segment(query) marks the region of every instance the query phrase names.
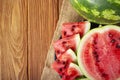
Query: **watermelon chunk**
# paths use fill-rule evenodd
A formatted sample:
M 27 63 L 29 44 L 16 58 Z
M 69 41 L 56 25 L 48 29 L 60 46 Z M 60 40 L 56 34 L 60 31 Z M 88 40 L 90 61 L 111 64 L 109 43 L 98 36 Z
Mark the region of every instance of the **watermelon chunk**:
M 66 63 L 66 61 L 71 62 L 77 62 L 76 54 L 72 51 L 74 50 L 69 49 L 59 57 L 57 58 L 61 61 L 65 61 Z
M 79 65 L 73 64 L 75 63 L 70 63 L 70 64 L 67 69 L 65 74 L 62 78 L 62 80 L 74 80 L 78 77 L 82 76 L 81 72 L 78 66 Z
M 61 61 L 57 59 L 58 60 L 54 61 L 53 65 L 52 63 L 52 68 L 61 76 L 65 75 L 66 70 L 68 67 L 70 63 L 69 63 L 66 61 L 67 62 Z
M 53 42 L 55 43 L 53 44 L 56 55 L 57 58 L 66 51 L 66 50 L 71 49 L 76 52 L 77 52 L 78 46 L 79 46 L 80 38 L 79 34 L 77 34 L 70 37 L 68 37 L 55 41 L 57 42 Z
M 76 62 L 77 61 L 75 53 L 70 49 L 67 50 L 67 51 L 58 58 L 57 58 L 53 64 L 52 63 L 52 68 L 57 72 L 58 72 L 60 76 L 63 76 L 65 74 L 66 70 L 71 62 Z
M 73 80 L 78 77 L 81 77 L 82 75 L 82 74 L 78 66 L 79 65 L 74 64 L 76 63 L 76 56 L 74 52 L 70 49 L 68 49 L 68 50 L 57 59 L 56 59 L 52 65 L 52 67 L 62 78 L 62 80 Z
M 78 56 L 78 62 L 80 67 L 82 71 L 85 75 L 87 77 L 91 80 L 120 80 L 120 27 L 113 25 L 108 25 L 106 26 L 94 29 L 87 33 L 82 39 L 80 43 L 80 46 L 77 54 Z
M 68 23 L 64 23 L 62 26 L 62 31 L 61 29 L 62 34 L 62 38 L 71 36 L 75 34 L 80 34 L 80 37 L 82 37 L 85 33 L 89 31 L 90 27 L 90 22 L 88 21 L 83 21 L 85 22 L 80 22 Z

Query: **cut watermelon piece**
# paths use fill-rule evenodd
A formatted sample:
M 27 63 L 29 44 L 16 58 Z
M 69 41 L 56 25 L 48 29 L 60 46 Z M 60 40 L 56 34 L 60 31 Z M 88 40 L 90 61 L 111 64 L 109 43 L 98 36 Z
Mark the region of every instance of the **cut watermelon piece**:
M 74 80 L 78 77 L 82 76 L 82 74 L 78 66 L 79 65 L 73 64 L 75 63 L 70 63 L 69 67 L 67 69 L 65 74 L 62 78 L 62 80 Z
M 61 61 L 57 59 L 58 60 L 54 61 L 53 65 L 52 63 L 52 68 L 61 76 L 65 75 L 66 70 L 68 67 L 70 63 L 68 62 Z
M 80 67 L 82 71 L 85 75 L 87 77 L 91 80 L 120 80 L 120 27 L 113 25 L 108 25 L 106 26 L 94 29 L 87 33 L 82 39 L 80 43 L 79 49 L 77 55 L 78 53 L 78 62 Z
M 57 58 L 66 51 L 66 50 L 71 49 L 76 52 L 77 52 L 78 46 L 79 46 L 80 38 L 79 34 L 77 34 L 70 37 L 68 37 L 55 41 L 57 42 L 53 42 L 55 43 L 53 44 L 56 55 Z
M 63 76 L 65 74 L 66 70 L 71 62 L 76 62 L 77 61 L 76 56 L 76 54 L 70 49 L 69 49 L 58 58 L 56 60 L 52 65 L 52 68 L 61 76 Z
M 85 33 L 89 31 L 90 27 L 90 22 L 86 21 L 82 22 L 78 22 L 70 23 L 64 23 L 62 26 L 62 31 L 61 29 L 62 34 L 62 38 L 71 36 L 75 34 L 80 34 L 80 37 L 82 37 Z
M 52 67 L 62 78 L 62 80 L 68 80 L 66 79 L 71 80 L 72 80 L 79 76 L 80 78 L 82 74 L 79 68 L 76 64 L 73 63 L 74 61 L 76 63 L 76 54 L 70 49 L 67 50 L 67 51 L 58 58 L 56 60 L 52 65 Z
M 76 62 L 77 61 L 76 54 L 72 51 L 74 50 L 68 49 L 66 52 L 61 55 L 58 59 L 61 61 L 65 61 L 66 63 L 66 61 L 71 62 Z

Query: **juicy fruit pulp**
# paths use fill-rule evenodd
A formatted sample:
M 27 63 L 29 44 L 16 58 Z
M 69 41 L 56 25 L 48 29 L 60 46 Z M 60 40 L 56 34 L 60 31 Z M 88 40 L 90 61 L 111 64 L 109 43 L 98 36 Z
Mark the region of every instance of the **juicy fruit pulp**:
M 69 63 L 67 62 L 61 61 L 57 59 L 58 60 L 54 61 L 53 65 L 52 63 L 52 67 L 58 74 L 59 72 L 60 77 L 61 76 L 65 75 L 65 73 L 69 65 Z
M 92 22 L 98 23 L 101 24 L 108 24 L 119 23 L 120 21 L 120 9 L 119 11 L 120 7 L 120 0 L 70 0 L 71 3 L 77 12 L 86 19 Z
M 80 41 L 80 37 L 82 37 L 90 28 L 90 22 L 86 21 L 84 22 L 80 22 L 68 23 L 64 23 L 62 27 L 62 31 L 61 32 L 62 36 L 59 40 L 55 41 L 53 45 L 54 47 L 56 58 L 53 64 L 52 63 L 52 68 L 61 76 L 62 80 L 75 80 L 77 78 L 81 78 L 83 76 L 77 64 L 77 60 L 76 55 L 75 53 L 77 52 Z
M 85 75 L 86 76 L 91 80 L 116 80 L 120 78 L 120 27 L 119 27 L 112 25 L 108 25 L 100 28 L 94 29 L 87 33 L 82 39 L 80 43 L 80 45 L 78 53 L 78 62 L 81 69 Z
M 70 49 L 68 49 L 68 50 L 55 60 L 55 61 L 52 65 L 52 67 L 55 71 L 59 73 L 60 76 L 63 76 L 67 73 L 65 73 L 69 66 L 71 62 L 76 62 L 76 56 L 74 52 Z
M 69 67 L 67 69 L 65 74 L 62 78 L 62 80 L 75 80 L 75 78 L 80 77 L 82 75 L 80 70 L 78 66 L 79 65 L 73 64 L 75 63 L 70 63 Z
M 61 61 L 67 62 L 65 61 L 72 62 L 77 62 L 76 54 L 70 49 L 69 49 L 59 57 L 57 58 Z
M 80 38 L 81 37 L 90 29 L 90 22 L 86 21 L 82 22 L 78 22 L 70 23 L 64 23 L 62 26 L 62 31 L 61 29 L 62 34 L 62 38 L 71 36 L 75 34 L 80 34 Z
M 56 42 L 55 41 L 53 45 L 55 50 L 56 56 L 57 58 L 65 52 L 66 50 L 71 49 L 76 52 L 78 48 L 80 40 L 80 38 L 79 34 L 78 34 L 65 38 L 58 40 Z

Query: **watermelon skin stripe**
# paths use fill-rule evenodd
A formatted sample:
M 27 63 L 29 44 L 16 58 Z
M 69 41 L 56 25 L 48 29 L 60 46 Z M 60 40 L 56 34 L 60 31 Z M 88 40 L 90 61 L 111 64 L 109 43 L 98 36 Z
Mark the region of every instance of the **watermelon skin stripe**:
M 70 1 L 72 5 L 78 13 L 86 19 L 92 22 L 98 23 L 101 24 L 112 24 L 119 23 L 120 21 L 120 1 L 118 0 L 70 0 Z

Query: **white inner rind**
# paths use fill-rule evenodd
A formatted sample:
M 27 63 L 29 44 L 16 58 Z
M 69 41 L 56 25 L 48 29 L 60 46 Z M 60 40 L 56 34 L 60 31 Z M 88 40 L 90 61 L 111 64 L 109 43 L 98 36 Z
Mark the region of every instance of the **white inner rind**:
M 90 27 L 91 25 L 89 21 L 85 21 L 85 29 L 84 34 L 90 30 Z
M 77 57 L 74 52 L 73 50 L 69 49 L 68 48 L 67 52 L 72 58 L 75 62 L 77 61 Z
M 84 44 L 87 43 L 85 42 L 89 40 L 89 37 L 95 33 L 103 33 L 109 30 L 115 30 L 120 32 L 120 27 L 113 25 L 108 25 L 106 26 L 100 27 L 92 30 L 87 33 L 85 34 L 87 35 L 83 35 L 85 36 L 81 39 L 79 48 L 78 49 L 77 55 L 78 61 L 79 66 L 83 74 L 91 80 L 95 80 L 97 79 L 93 79 L 95 78 L 91 76 L 86 70 L 84 66 L 85 63 L 82 62 L 84 62 L 82 58 L 79 57 L 82 57 L 82 53 L 83 55 L 82 50 L 84 48 Z
M 78 34 L 77 33 L 75 37 L 76 45 L 76 52 L 77 54 L 78 50 L 80 42 L 80 35 Z
M 73 63 L 70 63 L 69 67 L 75 68 L 79 73 L 81 75 L 82 75 L 82 71 L 81 73 L 79 66 Z

